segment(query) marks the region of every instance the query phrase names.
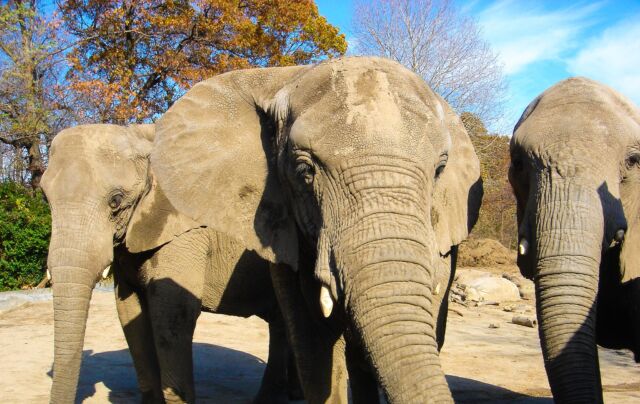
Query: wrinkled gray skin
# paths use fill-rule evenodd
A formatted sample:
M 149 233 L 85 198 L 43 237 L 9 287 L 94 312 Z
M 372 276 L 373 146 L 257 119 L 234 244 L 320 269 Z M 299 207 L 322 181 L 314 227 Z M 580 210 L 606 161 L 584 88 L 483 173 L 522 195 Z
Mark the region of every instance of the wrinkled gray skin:
M 354 402 L 377 402 L 376 383 L 380 385 L 391 403 L 451 402 L 452 398 L 438 359 L 436 323 L 446 319 L 446 298 L 455 246 L 465 238 L 476 219 L 481 196 L 478 160 L 462 124 L 445 102 L 431 91 L 419 77 L 395 62 L 377 58 L 340 58 L 312 66 L 254 69 L 227 73 L 197 84 L 157 122 L 158 130 L 151 163 L 169 200 L 195 220 L 235 237 L 273 263 L 272 276 L 288 329 L 306 397 L 312 402 L 346 402 L 339 338 L 324 340 L 314 327 L 327 327 L 345 335 Z M 326 288 L 333 306 L 328 320 L 321 319 L 320 306 L 327 312 L 332 304 L 319 304 L 321 287 Z M 309 314 L 304 314 L 300 302 L 306 301 Z M 294 288 L 300 283 L 302 296 Z M 366 376 L 372 369 L 375 379 Z M 333 368 L 332 378 L 325 374 Z
M 113 125 L 84 125 L 62 131 L 53 141 L 49 164 L 41 183 L 51 206 L 53 225 L 48 261 L 53 283 L 55 328 L 55 352 L 51 403 L 70 403 L 75 401 L 89 301 L 94 285 L 109 264 L 114 275 L 117 310 L 134 363 L 144 402 L 193 402 L 195 398 L 192 359 L 192 338 L 196 322 L 201 310 L 241 316 L 257 315 L 270 322 L 269 360 L 257 402 L 286 402 L 287 372 L 287 349 L 285 329 L 273 290 L 267 262 L 229 237 L 199 226 L 173 209 L 157 185 L 149 166 L 149 159 L 154 133 L 152 125 L 117 126 Z
M 540 336 L 547 373 L 556 402 L 586 403 L 603 402 L 596 343 L 606 347 L 632 349 L 638 361 L 640 350 L 640 283 L 638 279 L 640 251 L 638 222 L 640 202 L 640 112 L 630 101 L 606 86 L 585 78 L 573 78 L 561 82 L 547 90 L 530 104 L 516 126 L 511 144 L 511 165 L 509 177 L 517 199 L 520 241 L 527 251 L 517 258 L 522 274 L 535 281 Z

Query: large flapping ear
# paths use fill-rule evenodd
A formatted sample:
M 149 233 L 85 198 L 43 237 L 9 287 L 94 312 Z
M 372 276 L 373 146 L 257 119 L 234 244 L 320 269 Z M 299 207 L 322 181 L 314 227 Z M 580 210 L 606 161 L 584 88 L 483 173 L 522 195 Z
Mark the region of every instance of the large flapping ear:
M 618 136 L 625 137 L 630 140 L 634 150 L 631 154 L 624 157 L 626 161 L 621 164 L 626 170 L 624 177 L 620 184 L 620 198 L 627 226 L 620 252 L 620 276 L 623 283 L 640 277 L 640 253 L 638 249 L 640 242 L 640 168 L 637 163 L 629 164 L 629 158 L 635 159 L 640 150 L 640 109 L 631 101 L 614 90 L 598 83 L 592 82 L 600 87 L 606 95 L 599 98 L 611 100 L 611 112 L 607 114 L 609 118 L 617 116 L 617 123 L 615 131 Z M 618 229 L 610 229 L 614 231 Z
M 154 125 L 132 125 L 127 128 L 129 132 L 133 146 L 140 154 L 139 159 L 139 168 L 146 177 L 145 193 L 139 199 L 135 207 L 127 228 L 125 243 L 130 252 L 138 252 L 147 251 L 160 246 L 172 240 L 176 237 L 191 229 L 199 227 L 197 223 L 177 211 L 171 204 L 158 185 L 150 168 L 149 159 L 154 137 Z
M 620 262 L 621 280 L 624 282 L 640 277 L 640 253 L 637 248 L 640 244 L 640 178 L 635 178 L 632 180 L 628 178 L 621 186 L 621 199 L 627 223 L 627 230 L 625 233 L 620 254 Z
M 640 252 L 637 247 L 640 246 L 640 173 L 637 167 L 633 167 L 621 184 L 620 197 L 622 204 L 627 225 L 627 229 L 625 233 L 620 254 L 620 262 L 621 280 L 624 282 L 640 277 Z M 638 126 L 637 135 L 638 144 L 640 144 L 640 126 Z
M 440 99 L 444 115 L 445 125 L 449 132 L 451 140 L 447 164 L 444 170 L 436 182 L 433 195 L 432 214 L 432 220 L 440 253 L 445 256 L 453 246 L 457 245 L 465 239 L 477 221 L 483 193 L 479 161 L 469 137 L 460 119 L 446 102 Z
M 297 235 L 294 220 L 284 190 L 279 183 L 276 166 L 277 156 L 275 140 L 277 122 L 265 111 L 286 110 L 286 106 L 273 106 L 278 102 L 286 102 L 286 97 L 275 98 L 276 93 L 310 67 L 288 67 L 241 70 L 220 75 L 196 85 L 171 107 L 157 123 L 156 139 L 151 161 L 160 185 L 173 205 L 180 211 L 186 213 L 197 222 L 238 239 L 249 249 L 255 250 L 260 256 L 274 263 L 285 263 L 297 269 L 298 254 Z

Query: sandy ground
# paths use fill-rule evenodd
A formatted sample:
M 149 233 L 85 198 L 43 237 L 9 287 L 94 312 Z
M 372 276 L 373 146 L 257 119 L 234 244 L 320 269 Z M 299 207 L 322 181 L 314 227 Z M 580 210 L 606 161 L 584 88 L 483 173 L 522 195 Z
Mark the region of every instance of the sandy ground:
M 493 306 L 469 308 L 454 304 L 450 312 L 446 341 L 442 356 L 442 363 L 456 402 L 477 403 L 485 402 L 552 403 L 543 365 L 536 329 L 510 324 L 513 314 Z M 204 403 L 248 403 L 258 388 L 267 354 L 268 333 L 266 323 L 254 317 L 247 319 L 210 314 L 202 314 L 195 335 L 195 367 L 198 401 Z M 51 369 L 53 353 L 53 316 L 51 300 L 38 300 L 3 312 L 0 316 L 0 401 L 8 403 L 47 403 L 51 382 Z M 139 398 L 133 367 L 117 317 L 112 292 L 95 290 L 92 301 L 85 341 L 78 400 L 89 403 L 117 402 L 124 403 L 137 402 Z M 606 401 L 610 403 L 640 402 L 640 366 L 635 364 L 628 352 L 600 349 L 600 360 Z M 534 310 L 529 301 L 529 314 Z M 490 323 L 499 328 L 489 328 Z

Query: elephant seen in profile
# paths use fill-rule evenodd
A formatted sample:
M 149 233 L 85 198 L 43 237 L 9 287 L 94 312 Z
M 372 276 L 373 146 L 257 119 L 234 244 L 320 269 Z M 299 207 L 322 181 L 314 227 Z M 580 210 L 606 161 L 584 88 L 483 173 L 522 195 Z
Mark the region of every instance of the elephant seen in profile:
M 192 356 L 192 340 L 197 318 L 202 310 L 247 317 L 256 314 L 270 323 L 269 360 L 256 402 L 287 402 L 287 347 L 285 329 L 272 286 L 268 262 L 229 237 L 200 226 L 176 210 L 168 201 L 159 187 L 149 163 L 155 132 L 152 125 L 83 125 L 62 131 L 53 139 L 49 163 L 41 184 L 51 206 L 52 230 L 48 261 L 52 278 L 55 332 L 55 350 L 51 403 L 70 403 L 75 401 L 89 304 L 93 288 L 106 267 L 110 267 L 114 277 L 117 310 L 132 357 L 144 402 L 195 402 Z
M 511 164 L 508 175 L 516 197 L 520 239 L 518 262 L 521 272 L 535 282 L 540 339 L 547 373 L 554 398 L 558 403 L 603 402 L 596 343 L 609 348 L 626 348 L 634 351 L 636 362 L 640 359 L 640 155 L 640 111 L 633 103 L 609 87 L 585 78 L 569 78 L 546 90 L 527 107 L 515 128 L 511 143 Z
M 336 352 L 337 340 L 325 343 L 315 329 L 329 328 L 346 337 L 349 372 L 354 402 L 377 402 L 377 384 L 391 403 L 452 402 L 452 398 L 439 362 L 438 345 L 442 342 L 447 298 L 457 246 L 467 235 L 477 218 L 482 192 L 478 159 L 463 125 L 448 104 L 411 71 L 388 59 L 348 57 L 328 60 L 317 65 L 252 69 L 225 73 L 195 85 L 159 119 L 151 161 L 159 183 L 173 205 L 196 221 L 236 238 L 273 264 L 272 274 L 307 398 L 312 402 L 345 400 L 342 381 L 321 376 L 340 360 Z

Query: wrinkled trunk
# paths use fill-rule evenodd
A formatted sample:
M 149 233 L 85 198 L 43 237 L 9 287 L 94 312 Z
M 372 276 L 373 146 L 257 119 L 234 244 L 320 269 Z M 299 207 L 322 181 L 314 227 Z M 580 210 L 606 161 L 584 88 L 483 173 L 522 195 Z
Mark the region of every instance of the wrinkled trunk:
M 53 290 L 54 312 L 54 353 L 53 380 L 50 403 L 73 403 L 75 399 L 82 355 L 85 331 L 90 299 L 95 281 L 95 277 L 88 269 L 69 266 L 57 266 L 52 268 L 52 273 L 58 272 L 64 274 L 63 276 L 54 276 Z
M 53 380 L 50 403 L 73 403 L 75 400 L 83 349 L 83 345 L 90 300 L 96 282 L 105 266 L 109 265 L 112 259 L 112 236 L 99 227 L 100 223 L 89 215 L 83 214 L 87 210 L 75 205 L 52 209 L 53 222 L 48 261 L 48 265 L 52 275 L 54 315 L 54 351 Z
M 596 317 L 596 300 L 603 233 L 603 216 L 601 204 L 595 191 L 558 181 L 557 185 L 546 184 L 541 189 L 537 200 L 538 212 L 536 223 L 536 272 L 535 279 L 540 338 L 547 373 L 555 402 L 587 403 L 602 402 L 602 392 L 595 335 Z
M 355 231 L 361 237 L 354 237 L 356 244 L 348 246 L 348 250 L 335 251 L 339 260 L 350 268 L 346 270 L 345 285 L 347 310 L 354 322 L 353 327 L 369 356 L 369 360 L 386 395 L 391 403 L 412 403 L 451 402 L 452 398 L 441 368 L 437 348 L 432 292 L 432 272 L 430 255 L 436 253 L 434 243 L 428 239 L 424 221 L 407 215 L 395 215 L 384 212 L 368 216 Z M 347 255 L 347 259 L 339 259 Z

